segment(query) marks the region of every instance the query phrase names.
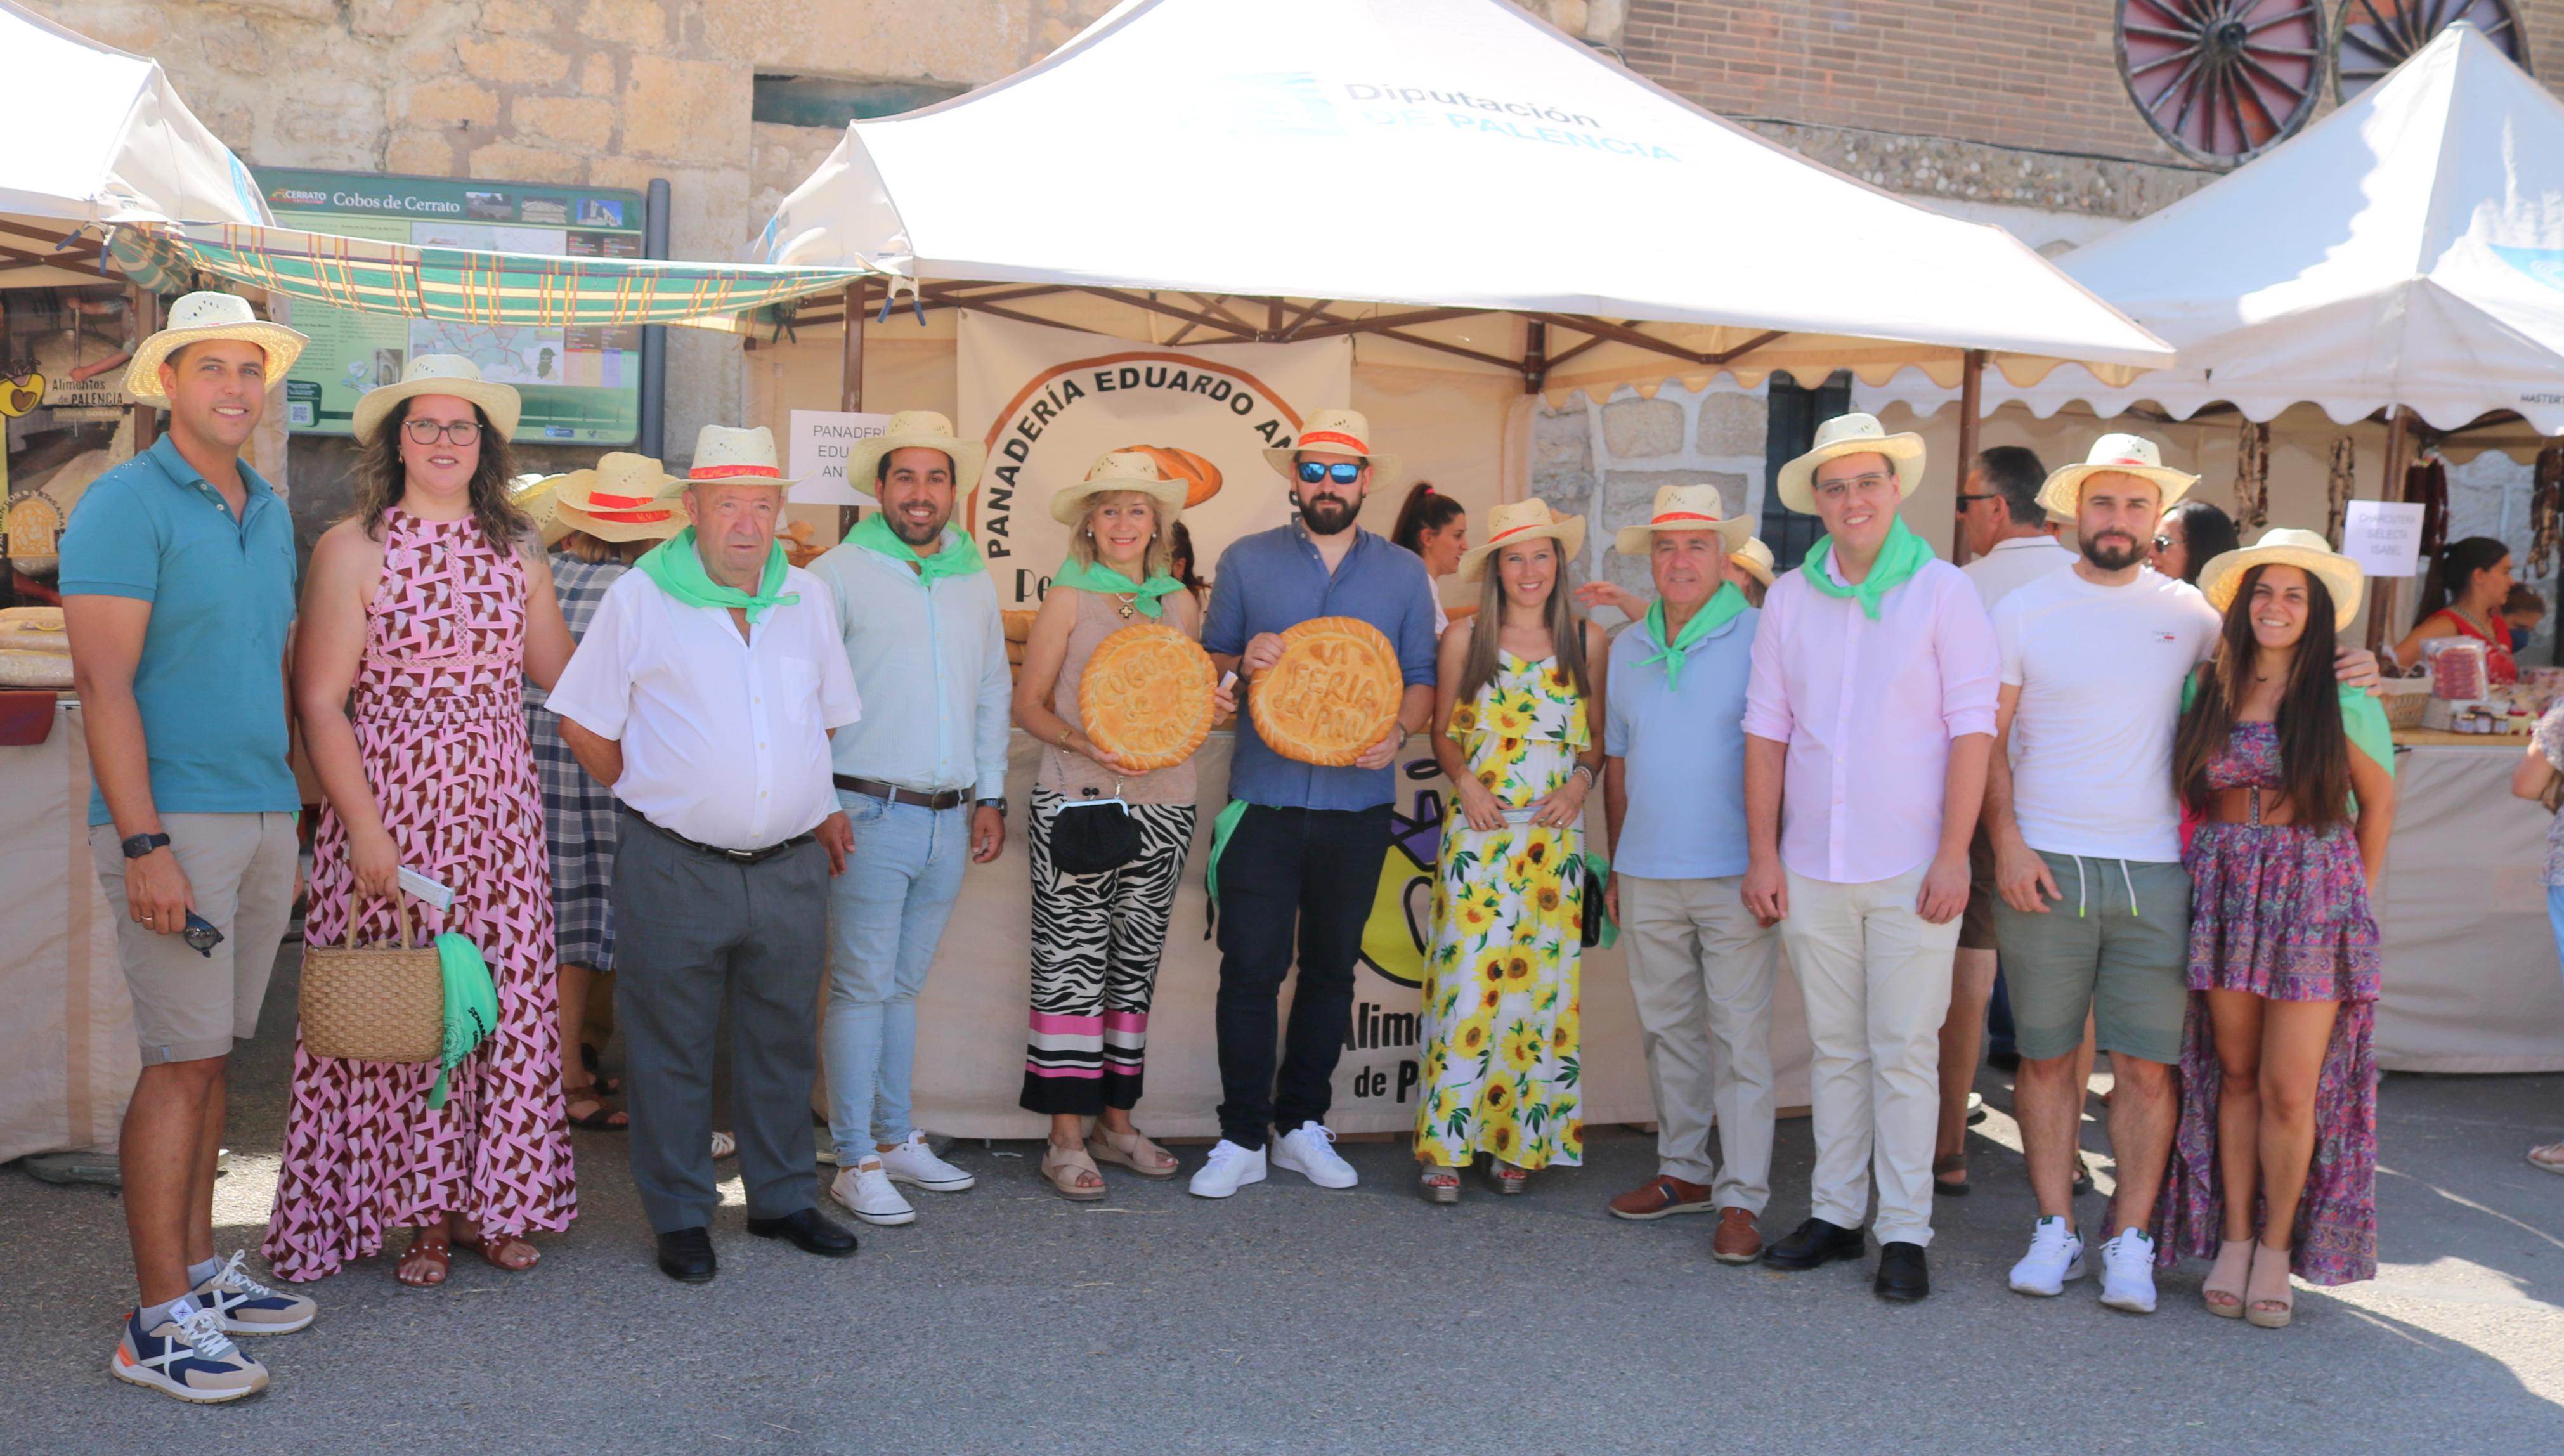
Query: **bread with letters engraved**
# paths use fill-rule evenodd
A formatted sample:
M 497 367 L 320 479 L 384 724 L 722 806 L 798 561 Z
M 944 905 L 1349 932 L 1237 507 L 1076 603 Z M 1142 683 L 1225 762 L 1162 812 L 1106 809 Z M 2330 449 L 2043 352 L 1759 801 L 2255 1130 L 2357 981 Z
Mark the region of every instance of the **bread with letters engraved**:
M 1348 766 L 1393 730 L 1404 690 L 1397 654 L 1386 634 L 1362 619 L 1341 616 L 1312 619 L 1284 630 L 1282 657 L 1252 680 L 1248 707 L 1257 732 L 1272 749 L 1295 760 L 1323 766 Z
M 1184 762 L 1201 746 L 1213 724 L 1215 675 L 1209 656 L 1183 631 L 1165 623 L 1139 622 L 1119 629 L 1101 640 L 1084 668 L 1078 690 L 1078 714 L 1083 730 L 1092 741 L 1136 773 L 1171 767 Z

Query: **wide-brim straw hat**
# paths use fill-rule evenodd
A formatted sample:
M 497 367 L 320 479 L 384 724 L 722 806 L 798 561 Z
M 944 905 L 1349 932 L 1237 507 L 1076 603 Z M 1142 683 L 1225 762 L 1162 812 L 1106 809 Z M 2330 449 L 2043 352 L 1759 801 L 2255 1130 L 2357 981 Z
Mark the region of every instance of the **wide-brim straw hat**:
M 897 449 L 927 448 L 944 453 L 952 464 L 956 496 L 965 496 L 975 490 L 985 461 L 986 446 L 960 439 L 948 417 L 929 409 L 895 412 L 882 436 L 857 442 L 849 452 L 845 479 L 855 490 L 869 494 L 875 489 L 878 463 Z
M 2162 466 L 2158 445 L 2152 440 L 2134 434 L 2112 433 L 2098 437 L 2084 462 L 2058 468 L 2044 481 L 2035 501 L 2052 517 L 2070 524 L 2078 517 L 2080 484 L 2090 475 L 2113 472 L 2131 475 L 2157 483 L 2162 493 L 2160 508 L 2167 511 L 2197 483 L 2198 476 Z
M 1730 557 L 1768 588 L 1775 580 L 1776 562 L 1770 547 L 1758 538 L 1750 538 L 1732 552 Z
M 568 533 L 569 527 L 558 520 L 556 510 L 557 488 L 568 476 L 562 475 L 526 474 L 514 478 L 510 485 L 510 502 L 534 520 L 545 547 L 552 546 Z
M 1092 497 L 1117 492 L 1134 492 L 1150 496 L 1156 504 L 1160 530 L 1168 528 L 1180 517 L 1192 485 L 1189 481 L 1167 479 L 1152 456 L 1140 453 L 1116 451 L 1100 455 L 1083 481 L 1054 492 L 1050 505 L 1051 516 L 1060 523 L 1075 524 L 1083 516 Z
M 779 465 L 770 429 L 762 426 L 745 428 L 705 425 L 699 430 L 696 451 L 683 485 L 732 483 L 765 485 L 786 489 L 800 481 L 785 477 Z
M 1900 501 L 1911 497 L 1921 484 L 1927 456 L 1922 436 L 1911 432 L 1888 434 L 1873 415 L 1855 412 L 1829 419 L 1818 426 L 1812 449 L 1784 465 L 1777 475 L 1776 488 L 1786 508 L 1809 516 L 1817 513 L 1812 488 L 1814 471 L 1823 463 L 1845 455 L 1876 453 L 1887 459 L 1897 480 Z
M 2253 545 L 2216 555 L 2203 567 L 2198 580 L 2199 589 L 2221 614 L 2230 609 L 2248 570 L 2271 563 L 2296 566 L 2323 581 L 2334 602 L 2336 631 L 2347 630 L 2358 613 L 2364 590 L 2364 570 L 2356 561 L 2333 550 L 2325 537 L 2309 529 L 2273 526 Z
M 1376 452 L 1371 448 L 1372 430 L 1364 413 L 1350 409 L 1320 409 L 1311 416 L 1294 445 L 1266 449 L 1262 452 L 1269 465 L 1295 487 L 1298 483 L 1294 461 L 1301 452 L 1359 457 L 1370 467 L 1372 476 L 1368 491 L 1385 493 L 1393 487 L 1402 472 L 1402 460 L 1398 455 Z
M 381 425 L 397 404 L 414 397 L 438 395 L 461 398 L 477 407 L 502 440 L 512 440 L 521 417 L 522 401 L 515 387 L 483 379 L 479 365 L 467 357 L 447 354 L 421 354 L 408 358 L 400 382 L 370 389 L 358 398 L 352 413 L 352 427 L 359 444 L 372 444 Z
M 1723 516 L 1723 501 L 1716 486 L 1704 484 L 1685 486 L 1665 486 L 1658 489 L 1648 522 L 1622 527 L 1614 534 L 1614 550 L 1625 556 L 1643 556 L 1651 553 L 1653 535 L 1660 531 L 1712 531 L 1719 535 L 1726 551 L 1735 552 L 1750 536 L 1752 521 L 1744 517 L 1730 518 Z
M 1557 541 L 1562 563 L 1581 552 L 1586 532 L 1586 520 L 1581 516 L 1554 517 L 1546 500 L 1534 499 L 1496 506 L 1489 516 L 1489 539 L 1463 553 L 1456 569 L 1463 582 L 1481 581 L 1487 560 L 1496 552 L 1540 537 Z
M 551 513 L 565 529 L 577 530 L 609 542 L 670 539 L 684 529 L 689 521 L 677 500 L 687 482 L 668 475 L 660 461 L 634 453 L 614 452 L 601 456 L 596 466 L 562 476 L 552 494 Z
M 125 373 L 124 388 L 129 397 L 149 406 L 166 406 L 168 402 L 160 387 L 159 368 L 171 353 L 191 343 L 220 339 L 234 339 L 255 344 L 267 354 L 267 387 L 272 391 L 280 385 L 310 340 L 308 335 L 285 325 L 258 318 L 247 300 L 217 291 L 186 294 L 171 305 L 165 326 L 145 339 L 136 349 Z

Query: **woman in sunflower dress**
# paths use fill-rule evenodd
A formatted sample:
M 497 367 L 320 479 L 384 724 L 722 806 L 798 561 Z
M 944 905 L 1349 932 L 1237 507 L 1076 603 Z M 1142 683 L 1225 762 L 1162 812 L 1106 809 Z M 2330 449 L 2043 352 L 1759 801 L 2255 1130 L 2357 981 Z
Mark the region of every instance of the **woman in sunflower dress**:
M 1456 811 L 1444 826 L 1419 1021 L 1423 1075 L 1415 1144 L 1424 1197 L 1439 1204 L 1458 1201 L 1459 1170 L 1485 1151 L 1498 1192 L 1521 1193 L 1532 1169 L 1581 1163 L 1579 963 L 1583 907 L 1581 809 L 1602 768 L 1602 723 L 1607 643 L 1575 609 L 1561 577 L 1584 537 L 1582 518 L 1554 518 L 1536 499 L 1496 512 L 1491 541 L 1464 556 L 1459 575 L 1482 586 L 1478 613 L 1452 623 L 1440 642 L 1435 754 L 1453 787 Z

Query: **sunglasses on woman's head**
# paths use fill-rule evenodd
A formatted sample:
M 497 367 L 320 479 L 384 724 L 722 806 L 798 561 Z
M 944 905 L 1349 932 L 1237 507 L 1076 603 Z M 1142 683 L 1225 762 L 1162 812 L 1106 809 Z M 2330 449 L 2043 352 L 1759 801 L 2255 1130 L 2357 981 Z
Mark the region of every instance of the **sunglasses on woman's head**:
M 1301 483 L 1314 485 L 1331 478 L 1339 485 L 1351 485 L 1357 482 L 1364 467 L 1355 463 L 1328 464 L 1314 461 L 1300 461 L 1297 466 L 1298 478 Z

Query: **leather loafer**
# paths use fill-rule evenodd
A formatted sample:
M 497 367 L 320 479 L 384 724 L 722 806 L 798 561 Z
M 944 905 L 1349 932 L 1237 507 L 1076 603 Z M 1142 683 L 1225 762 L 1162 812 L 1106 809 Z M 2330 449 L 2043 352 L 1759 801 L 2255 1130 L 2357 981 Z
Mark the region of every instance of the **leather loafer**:
M 1866 1237 L 1863 1229 L 1842 1227 L 1811 1216 L 1786 1238 L 1765 1250 L 1763 1260 L 1768 1267 L 1794 1271 L 1812 1270 L 1833 1260 L 1859 1258 L 1866 1250 Z
M 853 1233 L 817 1212 L 815 1208 L 806 1207 L 776 1218 L 750 1218 L 747 1220 L 748 1231 L 756 1237 L 785 1239 L 804 1252 L 827 1257 L 853 1256 L 859 1245 Z
M 1873 1290 L 1879 1298 L 1893 1302 L 1911 1303 L 1923 1300 L 1930 1292 L 1925 1250 L 1920 1244 L 1899 1241 L 1883 1243 Z
M 658 1234 L 658 1266 L 665 1275 L 680 1282 L 699 1283 L 712 1281 L 717 1273 L 717 1261 L 708 1228 L 694 1227 Z

